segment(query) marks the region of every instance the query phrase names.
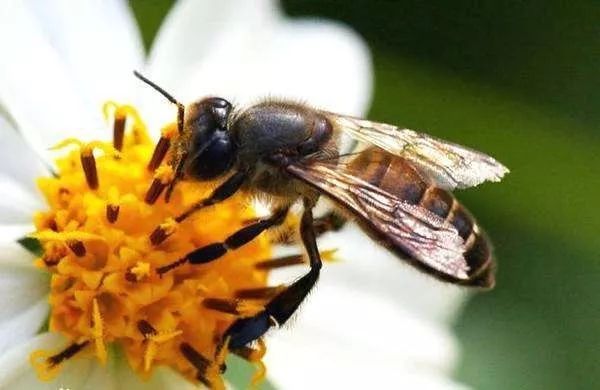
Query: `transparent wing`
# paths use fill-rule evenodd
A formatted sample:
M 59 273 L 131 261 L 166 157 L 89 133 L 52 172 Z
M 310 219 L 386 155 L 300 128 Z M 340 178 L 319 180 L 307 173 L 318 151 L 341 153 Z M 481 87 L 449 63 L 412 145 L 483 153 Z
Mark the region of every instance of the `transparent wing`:
M 509 172 L 507 168 L 493 158 L 480 152 L 408 129 L 401 129 L 395 126 L 331 113 L 325 113 L 337 126 L 341 130 L 356 140 L 375 145 L 393 154 L 404 157 L 414 163 L 416 167 L 428 177 L 434 180 L 437 186 L 449 190 L 466 188 L 475 186 L 486 181 L 499 182 L 505 174 Z
M 290 165 L 286 168 L 289 173 L 321 191 L 342 206 L 352 211 L 354 215 L 361 218 L 361 225 L 366 226 L 384 241 L 386 246 L 392 246 L 395 251 L 407 256 L 420 267 L 429 269 L 448 278 L 463 280 L 468 279 L 467 272 L 469 268 L 463 255 L 465 251 L 464 242 L 454 227 L 426 209 L 418 206 L 412 205 L 354 175 L 342 164 L 313 160 Z

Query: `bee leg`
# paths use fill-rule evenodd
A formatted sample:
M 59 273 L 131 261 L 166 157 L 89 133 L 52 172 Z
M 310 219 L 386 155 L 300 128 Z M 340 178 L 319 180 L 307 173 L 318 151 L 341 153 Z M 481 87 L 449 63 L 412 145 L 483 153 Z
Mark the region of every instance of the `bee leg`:
M 197 264 L 203 264 L 215 260 L 219 258 L 229 251 L 236 249 L 246 244 L 251 241 L 264 231 L 272 227 L 280 224 L 284 221 L 290 207 L 286 207 L 276 211 L 273 215 L 266 219 L 260 220 L 244 227 L 229 236 L 222 242 L 218 242 L 206 245 L 195 250 L 187 254 L 183 258 L 165 266 L 157 268 L 158 275 L 161 275 L 176 267 L 186 263 Z
M 316 236 L 313 224 L 312 206 L 313 202 L 305 201 L 305 208 L 301 219 L 300 230 L 302 241 L 310 261 L 310 271 L 286 288 L 265 305 L 264 310 L 251 317 L 237 319 L 225 332 L 224 338 L 229 337 L 229 348 L 239 348 L 259 338 L 273 326 L 284 324 L 298 308 L 318 279 L 322 263 L 316 241 Z
M 324 215 L 314 218 L 314 229 L 317 238 L 328 232 L 335 232 L 340 230 L 348 222 L 347 218 L 334 211 L 330 211 Z M 296 233 L 295 226 L 291 225 L 284 227 L 286 228 L 279 232 L 277 236 L 273 238 L 273 243 L 286 245 L 297 244 L 299 240 Z
M 314 227 L 316 236 L 318 237 L 325 233 L 333 231 L 338 231 L 348 222 L 347 218 L 333 211 L 329 211 L 329 212 L 322 216 L 314 219 Z
M 195 212 L 205 207 L 213 205 L 227 199 L 238 191 L 244 183 L 248 177 L 246 171 L 241 170 L 236 172 L 224 182 L 214 189 L 210 196 L 199 201 L 183 213 L 176 217 L 175 220 L 179 223 L 186 219 Z

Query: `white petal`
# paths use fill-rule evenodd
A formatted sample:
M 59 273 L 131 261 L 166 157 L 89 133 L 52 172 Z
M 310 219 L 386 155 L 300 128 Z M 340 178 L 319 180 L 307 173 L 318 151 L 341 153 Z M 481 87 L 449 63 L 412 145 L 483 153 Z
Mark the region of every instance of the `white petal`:
M 36 334 L 40 329 L 48 315 L 49 307 L 46 296 L 35 303 L 27 306 L 23 306 L 20 312 L 14 314 L 5 319 L 3 314 L 0 319 L 0 351 L 4 351 L 14 346 L 21 344 Z M 0 304 L 5 303 L 0 298 Z
M 362 40 L 348 28 L 331 22 L 305 20 L 299 21 L 287 21 L 283 20 L 268 36 L 258 36 L 251 32 L 245 41 L 237 42 L 243 46 L 225 47 L 212 51 L 205 61 L 199 63 L 193 76 L 188 79 L 181 93 L 184 100 L 191 100 L 203 95 L 220 95 L 242 104 L 247 104 L 264 97 L 287 98 L 303 101 L 317 107 L 346 114 L 363 115 L 371 98 L 371 66 L 369 52 Z
M 276 1 L 270 0 L 247 1 L 243 0 L 226 0 L 217 2 L 204 0 L 183 0 L 176 3 L 165 19 L 155 39 L 150 55 L 146 72 L 149 77 L 181 101 L 193 101 L 208 93 L 211 87 L 200 80 L 190 85 L 192 76 L 204 71 L 210 66 L 211 77 L 217 77 L 213 82 L 218 84 L 230 78 L 237 78 L 241 68 L 239 62 L 229 63 L 229 53 L 235 53 L 234 60 L 243 57 L 245 52 L 254 48 L 257 41 L 268 41 L 279 22 L 280 14 Z M 174 108 L 155 92 L 145 87 L 140 92 L 144 114 L 151 128 L 155 128 L 175 118 Z M 236 67 L 236 72 L 231 73 L 232 66 Z M 222 73 L 217 67 L 223 66 Z
M 64 337 L 54 333 L 45 333 L 37 336 L 27 342 L 13 348 L 0 356 L 0 388 L 7 389 L 42 389 L 55 390 L 60 388 L 81 389 L 110 389 L 112 385 L 112 379 L 109 374 L 106 367 L 100 366 L 93 357 L 77 357 L 70 360 L 66 363 L 57 378 L 49 382 L 39 382 L 35 372 L 29 361 L 30 354 L 35 350 L 55 351 L 59 352 L 70 344 Z
M 30 0 L 28 3 L 32 12 L 36 17 L 47 38 L 66 64 L 68 70 L 79 87 L 82 96 L 93 110 L 99 110 L 102 104 L 109 99 L 120 101 L 129 100 L 132 85 L 135 81 L 131 70 L 138 69 L 142 65 L 144 54 L 140 34 L 135 20 L 127 2 L 120 0 L 88 1 L 76 1 L 62 0 L 49 2 L 45 0 Z
M 0 175 L 7 175 L 14 179 L 20 184 L 32 192 L 38 192 L 35 183 L 35 178 L 48 174 L 48 170 L 44 166 L 41 159 L 17 132 L 9 122 L 4 118 L 0 116 Z
M 392 300 L 400 307 L 404 308 L 419 317 L 434 322 L 449 322 L 453 320 L 467 297 L 469 293 L 466 289 L 440 282 L 429 276 L 419 272 L 369 239 L 356 225 L 350 224 L 340 232 L 326 235 L 320 241 L 320 247 L 324 249 L 329 248 L 339 248 L 337 256 L 342 262 L 325 266 L 331 273 L 332 283 L 369 292 L 376 299 Z
M 223 0 L 218 2 L 207 0 L 181 0 L 175 4 L 163 22 L 154 42 L 149 56 L 148 71 L 156 80 L 169 91 L 178 92 L 181 85 L 187 84 L 187 78 L 198 64 L 205 61 L 210 52 L 227 47 L 237 50 L 244 45 L 238 42 L 248 40 L 248 35 L 257 34 L 257 30 L 266 30 L 280 18 L 276 0 L 256 0 L 251 2 L 244 0 Z
M 74 83 L 72 76 L 57 52 L 46 39 L 43 31 L 22 0 L 0 2 L 0 51 L 4 57 L 0 64 L 0 101 L 17 123 L 19 129 L 39 154 L 50 160 L 46 149 L 64 138 L 75 134 L 83 138 L 89 138 L 93 131 L 102 126 L 99 108 L 92 113 L 82 102 L 80 92 Z
M 396 368 L 405 370 L 420 369 L 438 373 L 449 372 L 453 367 L 457 353 L 456 346 L 448 329 L 418 318 L 408 311 L 401 308 L 392 301 L 378 299 L 356 288 L 353 289 L 330 285 L 328 275 L 324 275 L 321 283 L 308 299 L 290 325 L 271 333 L 268 343 L 270 351 L 281 351 L 271 359 L 279 361 L 279 356 L 292 353 L 287 348 L 279 349 L 280 342 L 311 350 L 318 355 L 329 356 L 336 351 L 358 367 L 366 360 L 377 359 L 381 363 L 395 364 Z M 334 358 L 331 364 L 336 364 Z
M 33 266 L 33 256 L 20 247 L 18 243 L 0 243 L 0 323 L 10 319 L 38 302 L 47 294 L 49 287 L 49 280 L 48 275 Z
M 25 187 L 7 175 L 0 173 L 0 223 L 24 223 L 31 222 L 34 212 L 42 207 L 39 199 L 30 189 Z
M 142 388 L 146 390 L 162 390 L 167 389 L 180 390 L 188 390 L 197 389 L 197 387 L 172 370 L 166 367 L 160 367 L 155 369 L 151 377 L 147 380 L 143 380 L 132 371 L 125 358 L 120 357 L 116 363 L 112 374 L 115 379 L 115 389 L 133 389 Z

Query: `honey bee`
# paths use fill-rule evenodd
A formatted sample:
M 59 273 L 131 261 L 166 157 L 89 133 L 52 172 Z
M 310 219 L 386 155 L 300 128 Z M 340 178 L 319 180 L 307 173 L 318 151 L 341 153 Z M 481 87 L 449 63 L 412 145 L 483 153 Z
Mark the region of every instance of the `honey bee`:
M 237 319 L 225 332 L 230 348 L 240 348 L 258 339 L 275 324 L 283 324 L 291 317 L 318 280 L 322 263 L 317 245 L 313 209 L 320 196 L 328 197 L 343 214 L 351 217 L 365 233 L 398 257 L 419 269 L 443 281 L 470 287 L 491 288 L 494 284 L 494 266 L 490 242 L 471 214 L 454 198 L 450 191 L 475 186 L 486 181 L 498 181 L 509 171 L 503 165 L 485 154 L 408 129 L 316 109 L 295 102 L 266 100 L 241 110 L 235 110 L 227 100 L 219 97 L 204 98 L 186 107 L 154 83 L 135 71 L 137 77 L 154 88 L 178 107 L 178 137 L 174 162 L 176 178 L 201 181 L 225 178 L 208 198 L 204 199 L 176 219 L 180 222 L 198 209 L 221 202 L 240 190 L 260 194 L 269 199 L 273 210 L 271 216 L 254 222 L 233 233 L 223 241 L 194 250 L 183 258 L 156 270 L 160 275 L 184 263 L 201 264 L 209 262 L 249 242 L 265 230 L 281 224 L 294 203 L 302 201 L 303 209 L 300 221 L 300 239 L 308 255 L 310 269 L 306 274 L 288 286 L 269 301 L 261 312 L 251 317 Z M 340 147 L 344 134 L 357 141 L 361 149 L 343 154 Z

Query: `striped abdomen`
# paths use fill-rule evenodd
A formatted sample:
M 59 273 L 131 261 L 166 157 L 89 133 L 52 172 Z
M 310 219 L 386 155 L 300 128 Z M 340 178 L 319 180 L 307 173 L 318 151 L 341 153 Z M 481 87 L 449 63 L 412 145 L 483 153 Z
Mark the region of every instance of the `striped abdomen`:
M 464 256 L 469 267 L 468 280 L 454 282 L 472 286 L 491 288 L 494 284 L 494 268 L 491 251 L 491 246 L 487 238 L 473 217 L 449 192 L 434 186 L 421 175 L 410 162 L 401 157 L 395 156 L 377 148 L 370 148 L 351 162 L 351 169 L 357 176 L 375 186 L 411 204 L 423 207 L 453 225 L 465 242 L 466 249 Z

